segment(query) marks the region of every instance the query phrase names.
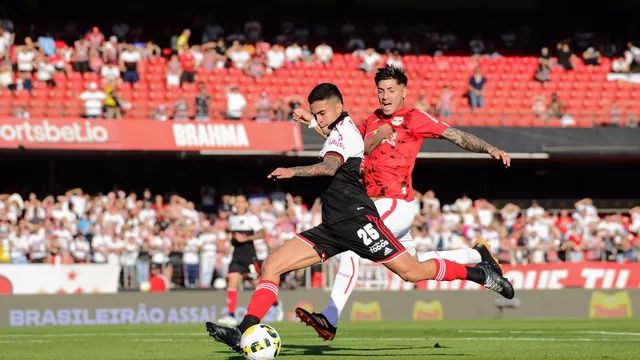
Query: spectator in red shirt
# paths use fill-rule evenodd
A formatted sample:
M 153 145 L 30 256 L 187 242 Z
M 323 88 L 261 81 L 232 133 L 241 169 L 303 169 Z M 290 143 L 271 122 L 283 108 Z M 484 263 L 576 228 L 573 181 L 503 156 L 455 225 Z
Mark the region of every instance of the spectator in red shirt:
M 149 292 L 167 292 L 167 282 L 166 278 L 162 274 L 161 267 L 155 264 L 151 265 L 151 275 L 149 280 L 150 288 Z
M 195 68 L 196 66 L 195 59 L 190 49 L 188 49 L 179 54 L 179 58 L 182 68 L 182 72 L 180 80 L 181 80 L 181 84 L 185 83 L 191 83 L 195 82 Z
M 569 213 L 569 210 L 563 209 L 564 210 L 560 210 L 560 215 L 556 221 L 556 226 L 561 233 L 565 234 L 569 228 L 570 228 L 573 223 L 573 219 Z

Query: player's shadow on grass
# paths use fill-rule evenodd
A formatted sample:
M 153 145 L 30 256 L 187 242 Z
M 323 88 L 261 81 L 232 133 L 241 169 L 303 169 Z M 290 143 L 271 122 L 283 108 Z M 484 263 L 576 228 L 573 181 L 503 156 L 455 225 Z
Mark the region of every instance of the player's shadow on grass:
M 427 346 L 411 347 L 410 351 L 419 351 L 415 353 L 406 353 L 407 348 L 402 346 L 394 347 L 384 347 L 360 348 L 341 347 L 325 345 L 288 345 L 280 352 L 280 357 L 307 355 L 307 356 L 314 355 L 358 356 L 362 357 L 381 356 L 388 357 L 402 355 L 403 357 L 412 356 L 418 357 L 441 356 L 467 356 L 472 354 L 452 353 L 437 353 L 438 350 L 432 346 Z M 424 350 L 433 350 L 435 353 L 426 352 Z M 395 351 L 403 351 L 400 353 Z
M 377 356 L 390 357 L 394 356 L 413 357 L 448 356 L 460 357 L 463 356 L 472 356 L 472 354 L 456 353 L 437 353 L 442 350 L 432 346 L 427 346 L 411 347 L 411 353 L 407 353 L 408 348 L 400 346 L 390 347 L 355 348 L 324 345 L 288 345 L 281 350 L 279 357 L 295 356 L 328 355 L 343 356 L 366 357 Z M 233 355 L 226 358 L 229 360 L 244 360 L 244 357 L 240 355 Z M 226 351 L 223 353 L 229 354 Z M 428 352 L 425 350 L 432 350 Z M 397 351 L 401 351 L 399 354 Z

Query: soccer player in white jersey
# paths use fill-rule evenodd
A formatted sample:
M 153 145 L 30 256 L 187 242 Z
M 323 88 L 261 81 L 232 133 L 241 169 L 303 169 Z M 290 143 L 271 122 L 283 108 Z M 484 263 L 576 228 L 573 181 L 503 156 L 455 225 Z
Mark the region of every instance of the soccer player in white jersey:
M 387 66 L 378 70 L 375 77 L 380 108 L 357 126 L 364 139 L 366 155 L 363 166 L 363 181 L 368 194 L 374 202 L 382 221 L 410 253 L 415 254 L 414 245 L 410 230 L 415 216 L 414 195 L 412 184 L 412 173 L 419 150 L 425 139 L 444 138 L 466 150 L 487 153 L 492 157 L 501 161 L 508 167 L 511 159 L 505 152 L 468 133 L 454 128 L 417 109 L 405 107 L 404 101 L 408 79 L 402 70 L 393 66 Z M 329 301 L 322 313 L 311 313 L 302 308 L 297 308 L 296 313 L 301 320 L 315 329 L 319 336 L 326 340 L 332 340 L 335 336 L 340 315 L 357 281 L 359 258 L 353 251 L 341 254 L 339 267 Z M 464 264 L 475 264 L 485 260 L 501 275 L 501 269 L 486 243 L 481 241 L 472 248 L 425 253 L 417 260 L 422 261 L 433 258 L 440 258 Z M 315 119 L 311 112 L 298 108 L 294 113 L 294 119 L 306 123 L 313 123 Z

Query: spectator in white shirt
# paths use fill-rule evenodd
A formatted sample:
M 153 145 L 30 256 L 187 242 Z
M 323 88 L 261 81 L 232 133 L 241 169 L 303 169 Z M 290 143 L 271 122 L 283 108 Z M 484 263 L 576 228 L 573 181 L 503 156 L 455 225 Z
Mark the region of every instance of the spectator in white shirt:
M 362 61 L 359 68 L 368 73 L 371 72 L 377 68 L 382 57 L 372 48 L 368 48 L 363 52 L 361 54 L 361 59 Z
M 106 95 L 103 91 L 99 90 L 95 82 L 91 82 L 88 86 L 88 89 L 80 95 L 80 99 L 85 102 L 85 112 L 84 116 L 87 118 L 102 118 L 103 102 L 106 97 Z
M 46 233 L 45 228 L 47 224 L 51 225 L 50 222 L 45 222 L 45 226 L 40 225 L 36 225 L 34 229 L 29 235 L 28 239 L 29 245 L 30 255 L 30 259 L 31 263 L 44 263 L 46 256 Z
M 238 86 L 234 85 L 227 90 L 227 104 L 226 119 L 234 120 L 238 120 L 242 118 L 246 107 L 248 103 L 246 99 L 240 92 Z
M 117 233 L 121 233 L 124 225 L 125 224 L 125 220 L 122 214 L 115 206 L 111 206 L 106 214 L 105 213 L 102 220 L 102 224 L 106 226 L 113 227 L 116 234 Z
M 26 73 L 32 73 L 34 70 L 34 66 L 35 60 L 37 53 L 31 40 L 28 36 L 25 40 L 25 45 L 19 48 L 17 52 L 17 67 L 19 72 Z
M 455 203 L 455 204 L 460 211 L 461 212 L 465 212 L 471 208 L 473 204 L 472 200 L 469 198 L 467 194 L 463 194 L 462 197 L 457 199 Z
M 5 29 L 4 28 L 4 27 L 0 25 L 0 59 L 5 57 L 5 56 L 9 54 L 9 51 L 14 41 L 14 35 L 9 31 Z
M 456 228 L 461 222 L 461 217 L 459 213 L 453 211 L 453 207 L 450 205 L 444 205 L 442 209 L 443 210 L 442 219 L 444 228 L 451 229 Z
M 101 77 L 103 86 L 109 85 L 113 86 L 118 84 L 121 75 L 119 66 L 115 63 L 106 63 L 101 67 L 100 72 Z
M 152 236 L 149 242 L 149 253 L 151 256 L 151 260 L 152 264 L 160 265 L 165 267 L 168 266 L 169 260 L 168 256 L 171 248 L 171 239 L 166 236 L 164 231 L 159 231 L 156 235 Z
M 227 51 L 226 55 L 232 62 L 235 67 L 242 70 L 246 67 L 251 57 L 251 55 L 244 48 L 240 43 L 240 42 L 236 40 L 232 44 L 232 45 Z
M 28 224 L 21 224 L 17 231 L 12 231 L 9 235 L 9 243 L 11 262 L 13 264 L 25 264 L 29 262 L 27 258 L 30 249 L 29 238 L 30 233 L 28 229 Z
M 402 69 L 404 68 L 404 64 L 402 58 L 396 49 L 391 54 L 389 54 L 386 63 L 387 65 L 396 67 Z
M 283 66 L 285 62 L 286 57 L 285 52 L 282 46 L 276 43 L 271 49 L 267 51 L 266 55 L 267 65 L 271 70 L 275 70 Z
M 217 231 L 207 220 L 204 224 L 202 233 L 198 237 L 201 248 L 200 255 L 200 288 L 207 288 L 211 287 L 217 254 L 217 246 L 218 240 Z
M 200 250 L 203 245 L 200 237 L 197 237 L 192 229 L 185 230 L 186 236 L 187 236 L 183 253 L 184 275 L 185 273 L 184 281 L 185 287 L 194 288 L 198 285 L 199 275 L 199 264 L 200 260 L 199 255 Z
M 536 200 L 533 200 L 531 206 L 527 209 L 525 214 L 528 219 L 531 218 L 538 218 L 544 216 L 545 212 L 545 209 L 540 206 L 539 205 Z
M 297 62 L 301 59 L 302 55 L 302 49 L 297 42 L 294 42 L 294 43 L 288 46 L 285 51 L 286 56 L 286 60 L 291 63 L 293 63 Z
M 512 203 L 508 203 L 500 210 L 500 214 L 502 218 L 504 226 L 505 226 L 508 233 L 509 234 L 513 233 L 512 232 L 520 211 L 520 208 L 516 205 Z
M 332 59 L 333 55 L 333 51 L 331 47 L 325 42 L 323 42 L 315 48 L 315 55 L 319 61 L 323 63 L 327 63 Z
M 69 245 L 69 250 L 72 257 L 75 263 L 86 263 L 90 262 L 90 245 L 84 235 L 78 233 L 74 238 Z
M 141 241 L 139 237 L 139 232 L 133 226 L 129 226 L 124 232 L 124 244 L 120 258 L 120 264 L 122 265 L 123 283 L 123 287 L 127 289 L 134 287 L 136 261 L 138 257 Z
M 625 51 L 625 56 L 629 65 L 630 71 L 634 71 L 640 68 L 640 47 L 635 46 L 633 43 L 629 42 L 627 44 L 627 51 Z
M 123 73 L 123 78 L 124 82 L 128 82 L 132 84 L 139 81 L 138 64 L 141 59 L 140 53 L 136 50 L 134 46 L 130 44 L 127 44 L 124 51 L 120 55 L 120 68 Z
M 44 82 L 50 87 L 55 87 L 56 83 L 53 78 L 54 74 L 55 74 L 56 70 L 54 65 L 48 61 L 43 52 L 38 54 L 36 59 L 35 64 L 37 71 L 36 77 L 38 81 Z
M 440 201 L 436 196 L 434 190 L 428 190 L 424 195 L 421 200 L 423 205 L 423 213 L 428 214 L 436 214 L 440 212 Z
M 106 263 L 109 252 L 109 245 L 111 242 L 111 237 L 103 233 L 102 227 L 97 226 L 92 239 L 91 245 L 93 252 L 93 262 L 98 263 Z

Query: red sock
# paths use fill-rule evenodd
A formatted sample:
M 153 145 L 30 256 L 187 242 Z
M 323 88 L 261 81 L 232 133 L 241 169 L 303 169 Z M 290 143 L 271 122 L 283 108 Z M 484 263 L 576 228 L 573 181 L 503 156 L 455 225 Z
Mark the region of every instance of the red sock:
M 464 265 L 447 260 L 438 258 L 434 259 L 436 267 L 436 275 L 434 276 L 434 280 L 441 281 L 449 281 L 458 279 L 465 280 L 467 276 L 467 269 L 465 265 Z
M 246 315 L 251 315 L 261 320 L 275 302 L 278 295 L 279 287 L 277 283 L 267 280 L 262 280 L 261 279 L 256 289 L 251 298 L 248 306 Z
M 228 288 L 227 291 L 227 306 L 229 315 L 235 314 L 238 298 L 238 293 L 237 289 L 233 288 Z

